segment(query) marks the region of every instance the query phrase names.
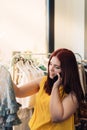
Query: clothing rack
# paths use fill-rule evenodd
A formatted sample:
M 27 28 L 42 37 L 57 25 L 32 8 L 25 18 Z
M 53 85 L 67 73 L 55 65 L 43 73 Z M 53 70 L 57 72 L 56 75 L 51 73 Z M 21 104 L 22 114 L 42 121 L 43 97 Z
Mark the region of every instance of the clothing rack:
M 22 52 L 20 51 L 13 51 L 12 55 L 13 57 L 17 55 L 16 54 L 22 55 L 21 56 L 26 54 L 27 55 L 47 55 L 48 56 L 52 54 L 50 53 L 35 53 L 27 51 Z
M 21 59 L 22 61 L 22 59 L 27 60 L 32 58 L 32 57 L 36 58 L 34 57 L 42 56 L 46 56 L 44 57 L 49 58 L 51 54 L 52 53 L 33 53 L 29 51 L 23 51 L 25 52 L 17 51 L 13 51 L 11 60 L 10 61 L 11 64 L 14 62 L 16 62 Z M 14 61 L 14 60 L 15 60 L 16 61 Z

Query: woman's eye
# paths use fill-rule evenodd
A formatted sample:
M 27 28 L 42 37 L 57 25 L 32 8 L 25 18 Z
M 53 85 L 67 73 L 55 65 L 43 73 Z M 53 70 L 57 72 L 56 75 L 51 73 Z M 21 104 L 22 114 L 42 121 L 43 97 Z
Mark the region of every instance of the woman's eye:
M 61 67 L 59 66 L 55 66 L 56 69 L 61 69 Z

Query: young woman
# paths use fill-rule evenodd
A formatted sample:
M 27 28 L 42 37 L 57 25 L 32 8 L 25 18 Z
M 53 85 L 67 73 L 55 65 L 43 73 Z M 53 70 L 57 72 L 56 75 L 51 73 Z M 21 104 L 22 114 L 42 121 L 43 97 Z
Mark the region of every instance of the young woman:
M 48 66 L 48 75 L 30 82 L 30 83 L 24 85 L 19 88 L 14 84 L 14 88 L 15 94 L 17 97 L 24 97 L 37 93 L 36 98 L 36 100 L 34 110 L 32 117 L 29 122 L 29 126 L 30 130 L 74 130 L 74 114 L 79 106 L 84 96 L 81 85 L 79 75 L 77 62 L 74 54 L 72 51 L 65 48 L 61 48 L 53 52 L 49 59 Z

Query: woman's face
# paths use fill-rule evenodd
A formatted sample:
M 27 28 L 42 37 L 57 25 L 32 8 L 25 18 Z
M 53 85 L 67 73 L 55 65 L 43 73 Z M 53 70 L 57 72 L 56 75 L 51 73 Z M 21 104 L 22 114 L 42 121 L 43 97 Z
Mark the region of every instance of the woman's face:
M 49 77 L 53 79 L 57 74 L 57 73 L 61 73 L 61 64 L 59 60 L 56 56 L 53 56 L 51 60 L 50 59 L 49 70 Z

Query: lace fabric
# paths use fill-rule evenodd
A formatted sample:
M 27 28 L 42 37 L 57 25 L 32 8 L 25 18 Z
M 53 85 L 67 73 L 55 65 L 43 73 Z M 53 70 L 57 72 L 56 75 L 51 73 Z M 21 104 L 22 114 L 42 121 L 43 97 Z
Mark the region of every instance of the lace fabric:
M 2 65 L 0 65 L 0 128 L 4 127 L 2 126 L 6 127 L 10 127 L 14 125 L 20 124 L 21 122 L 21 121 L 18 116 L 17 113 L 17 112 L 19 109 L 20 106 L 22 106 L 18 103 L 17 102 L 15 98 L 14 90 L 13 89 L 11 76 L 9 71 Z

